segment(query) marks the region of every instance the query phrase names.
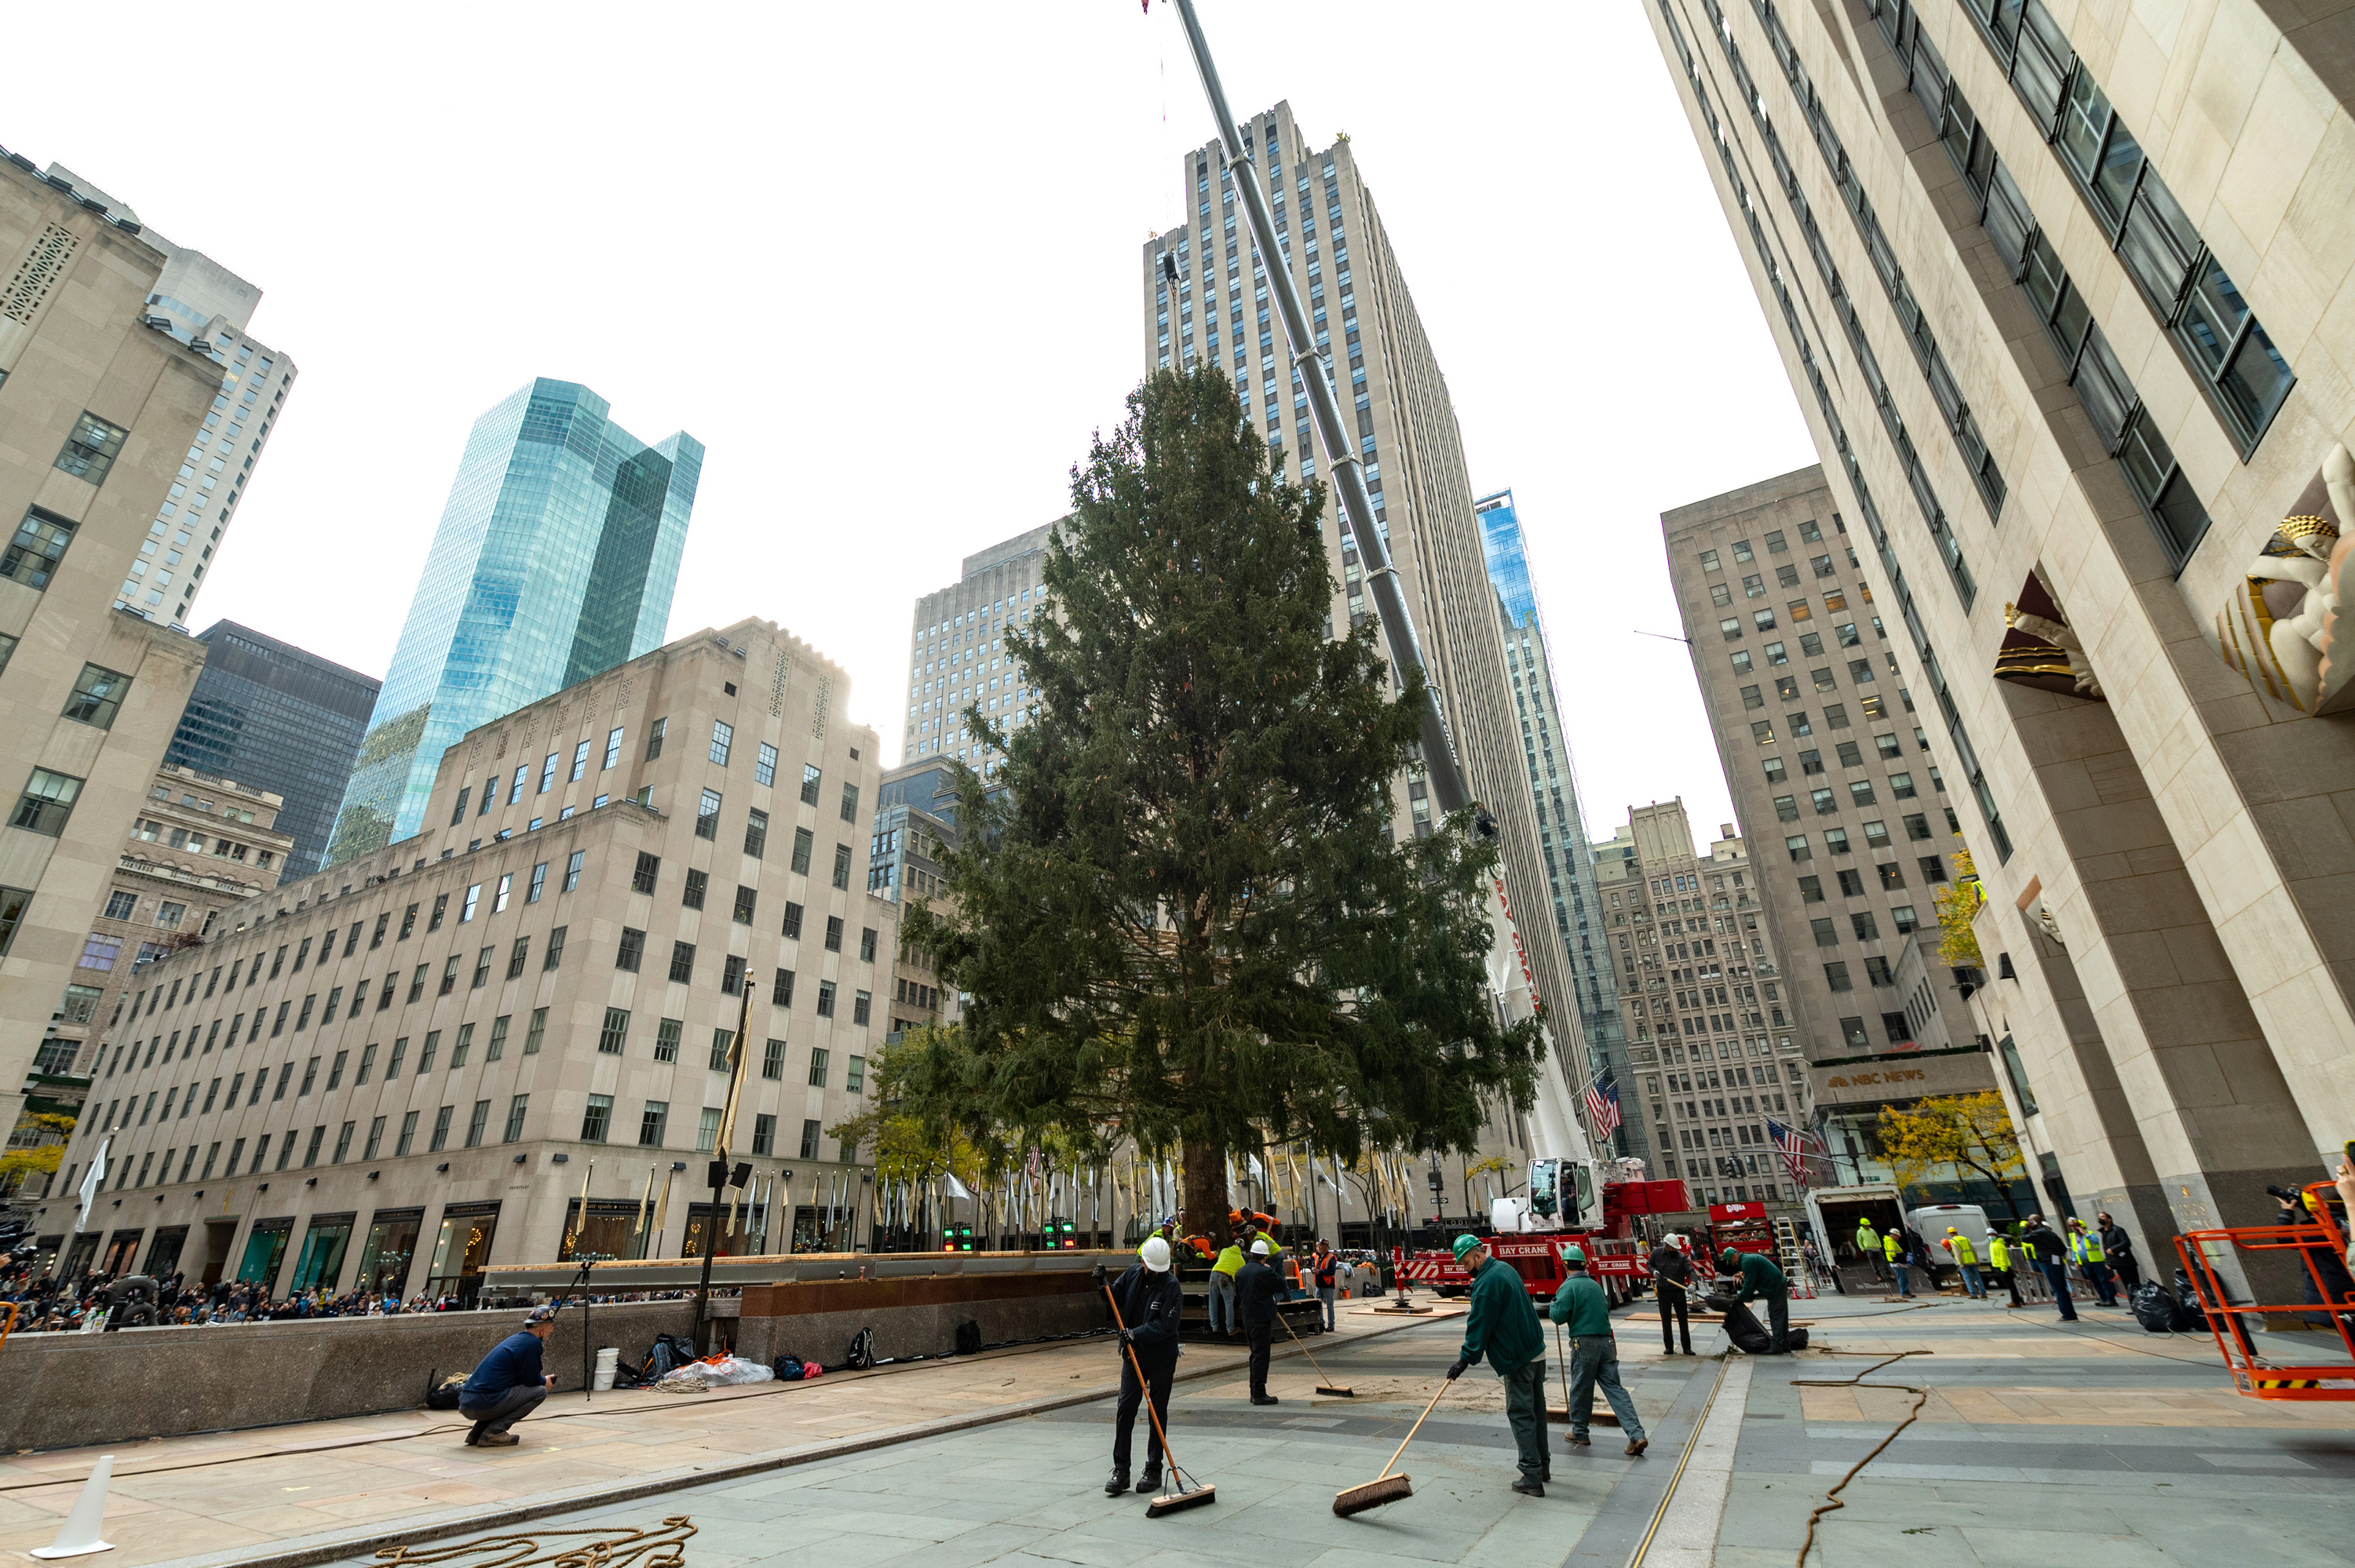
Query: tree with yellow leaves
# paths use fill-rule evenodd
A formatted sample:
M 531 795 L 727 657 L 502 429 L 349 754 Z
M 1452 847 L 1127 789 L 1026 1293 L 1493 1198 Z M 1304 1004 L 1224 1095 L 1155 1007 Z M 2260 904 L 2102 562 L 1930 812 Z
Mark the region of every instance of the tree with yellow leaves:
M 1879 1137 L 1901 1188 L 1916 1184 L 1933 1167 L 1950 1165 L 1976 1171 L 1994 1184 L 2015 1221 L 2023 1217 L 2005 1176 L 2007 1171 L 2027 1176 L 2019 1139 L 1999 1094 L 1992 1090 L 1965 1095 L 1926 1097 L 1906 1107 L 1885 1107 L 1879 1115 Z
M 34 1147 L 11 1149 L 0 1154 L 0 1193 L 15 1193 L 35 1176 L 54 1173 L 59 1167 L 66 1142 L 76 1124 L 76 1118 L 50 1113 L 33 1113 L 26 1119 L 34 1128 L 57 1131 L 59 1139 Z
M 1934 904 L 1942 932 L 1938 954 L 1940 960 L 1950 967 L 1981 967 L 1985 959 L 1972 924 L 1986 898 L 1968 849 L 1957 847 L 1951 855 L 1955 879 L 1950 887 L 1934 892 Z

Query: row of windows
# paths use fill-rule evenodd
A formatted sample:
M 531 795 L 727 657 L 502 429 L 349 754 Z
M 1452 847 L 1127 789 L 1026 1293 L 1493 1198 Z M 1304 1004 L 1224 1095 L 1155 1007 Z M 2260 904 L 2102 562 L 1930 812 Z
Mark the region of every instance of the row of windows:
M 583 1142 L 602 1143 L 610 1141 L 613 1104 L 611 1095 L 591 1094 L 585 1106 L 580 1138 Z M 662 1148 L 665 1144 L 670 1109 L 669 1101 L 645 1100 L 643 1105 L 636 1142 L 640 1148 Z M 755 1114 L 751 1154 L 768 1157 L 774 1154 L 776 1118 L 769 1114 Z M 705 1107 L 699 1118 L 695 1150 L 700 1153 L 716 1150 L 722 1107 Z M 802 1122 L 799 1158 L 809 1161 L 819 1158 L 820 1119 L 808 1118 Z M 857 1160 L 857 1143 L 844 1140 L 839 1159 L 846 1163 Z M 448 1107 L 442 1114 L 446 1121 Z
M 1682 66 L 1698 111 L 1721 151 L 1721 161 L 1760 262 L 1773 288 L 1805 376 L 1860 513 L 1956 752 L 1956 758 L 1985 821 L 1998 863 L 2009 860 L 2012 848 L 1995 798 L 1927 632 L 1856 451 L 1846 432 L 1832 389 L 1811 343 L 1803 315 L 1793 301 L 1772 245 L 1768 242 L 1709 90 L 1703 81 L 1669 0 L 1655 0 L 1665 28 Z
M 300 1129 L 291 1129 L 282 1134 L 265 1133 L 253 1139 L 250 1162 L 246 1162 L 247 1138 L 230 1142 L 226 1166 L 221 1165 L 222 1142 L 215 1140 L 204 1149 L 202 1170 L 197 1170 L 198 1144 L 162 1150 L 146 1151 L 135 1170 L 127 1157 L 121 1160 L 112 1190 L 146 1187 L 152 1175 L 158 1185 L 212 1180 L 218 1166 L 225 1176 L 259 1174 L 266 1169 L 282 1171 L 293 1165 Z M 464 1148 L 477 1148 L 485 1144 L 493 1101 L 474 1101 L 464 1136 Z M 513 1143 L 522 1139 L 529 1096 L 518 1094 L 510 1098 L 500 1141 Z M 435 1113 L 427 1152 L 440 1152 L 448 1147 L 456 1107 L 443 1105 Z M 421 1112 L 413 1108 L 404 1114 L 392 1153 L 401 1156 L 412 1153 Z M 299 1166 L 304 1170 L 320 1165 L 328 1128 L 323 1124 L 311 1128 Z M 339 1127 L 328 1164 L 341 1164 L 350 1158 L 357 1121 L 346 1120 Z M 379 1157 L 389 1117 L 374 1117 L 359 1158 L 369 1161 Z M 181 1156 L 176 1176 L 172 1169 L 175 1154 Z M 275 1162 L 271 1163 L 275 1139 Z
M 15 535 L 0 555 L 0 576 L 39 591 L 47 588 L 78 528 L 71 519 L 32 506 L 22 520 Z M 53 462 L 55 468 L 95 485 L 102 484 L 127 436 L 127 430 L 84 410 Z

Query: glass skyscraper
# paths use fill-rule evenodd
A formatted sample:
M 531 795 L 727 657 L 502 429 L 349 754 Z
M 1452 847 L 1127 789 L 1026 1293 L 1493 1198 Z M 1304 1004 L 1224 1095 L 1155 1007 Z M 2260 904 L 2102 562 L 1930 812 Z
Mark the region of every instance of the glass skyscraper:
M 1530 574 L 1525 537 L 1508 489 L 1475 501 L 1487 575 L 1495 590 L 1522 747 L 1535 809 L 1553 920 L 1568 951 L 1591 1077 L 1608 1072 L 1630 1107 L 1636 1103 L 1618 998 L 1618 980 L 1599 906 L 1592 848 L 1586 832 L 1555 679 Z M 1648 1140 L 1638 1118 L 1629 1114 L 1615 1135 L 1619 1153 L 1646 1157 Z
M 539 378 L 478 418 L 470 437 L 378 700 L 345 792 L 327 863 L 333 864 L 417 833 L 442 751 L 472 727 L 641 655 L 662 642 L 705 449 L 683 430 L 651 447 L 610 421 L 607 402 L 584 386 Z
M 210 650 L 166 753 L 165 761 L 283 796 L 275 827 L 293 838 L 280 880 L 295 881 L 314 872 L 323 861 L 351 768 L 382 683 L 238 623 L 223 620 L 197 636 Z

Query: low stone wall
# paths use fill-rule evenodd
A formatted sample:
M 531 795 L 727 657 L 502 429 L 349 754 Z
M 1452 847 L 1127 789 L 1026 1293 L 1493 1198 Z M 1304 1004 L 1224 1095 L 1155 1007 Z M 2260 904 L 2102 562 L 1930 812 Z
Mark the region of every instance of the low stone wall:
M 356 1415 L 420 1406 L 432 1376 L 470 1372 L 485 1353 L 521 1326 L 521 1311 L 482 1311 L 132 1330 L 112 1333 L 12 1335 L 0 1349 L 0 1449 L 55 1448 Z M 658 1332 L 691 1333 L 692 1300 L 596 1306 L 589 1321 L 595 1345 L 619 1345 L 626 1357 L 643 1356 Z M 543 1356 L 559 1391 L 581 1387 L 581 1314 L 570 1308 L 561 1313 Z
M 958 1324 L 977 1322 L 984 1344 L 1031 1340 L 1109 1327 L 1112 1312 L 1088 1273 L 1072 1272 L 806 1281 L 745 1286 L 735 1327 L 738 1353 L 766 1363 L 787 1352 L 833 1367 L 845 1361 L 851 1338 L 862 1328 L 872 1329 L 879 1359 L 937 1355 L 953 1351 Z

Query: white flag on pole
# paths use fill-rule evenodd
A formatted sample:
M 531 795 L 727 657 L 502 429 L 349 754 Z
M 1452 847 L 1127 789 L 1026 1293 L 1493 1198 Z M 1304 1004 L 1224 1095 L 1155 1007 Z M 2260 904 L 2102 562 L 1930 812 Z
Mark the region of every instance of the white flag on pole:
M 973 1195 L 953 1172 L 945 1172 L 944 1178 L 950 1195 L 956 1200 L 970 1201 Z
M 86 1225 L 90 1210 L 96 1195 L 101 1190 L 107 1166 L 107 1155 L 111 1143 L 111 1135 L 102 1140 L 79 1189 L 81 1206 L 76 1225 L 78 1232 Z

